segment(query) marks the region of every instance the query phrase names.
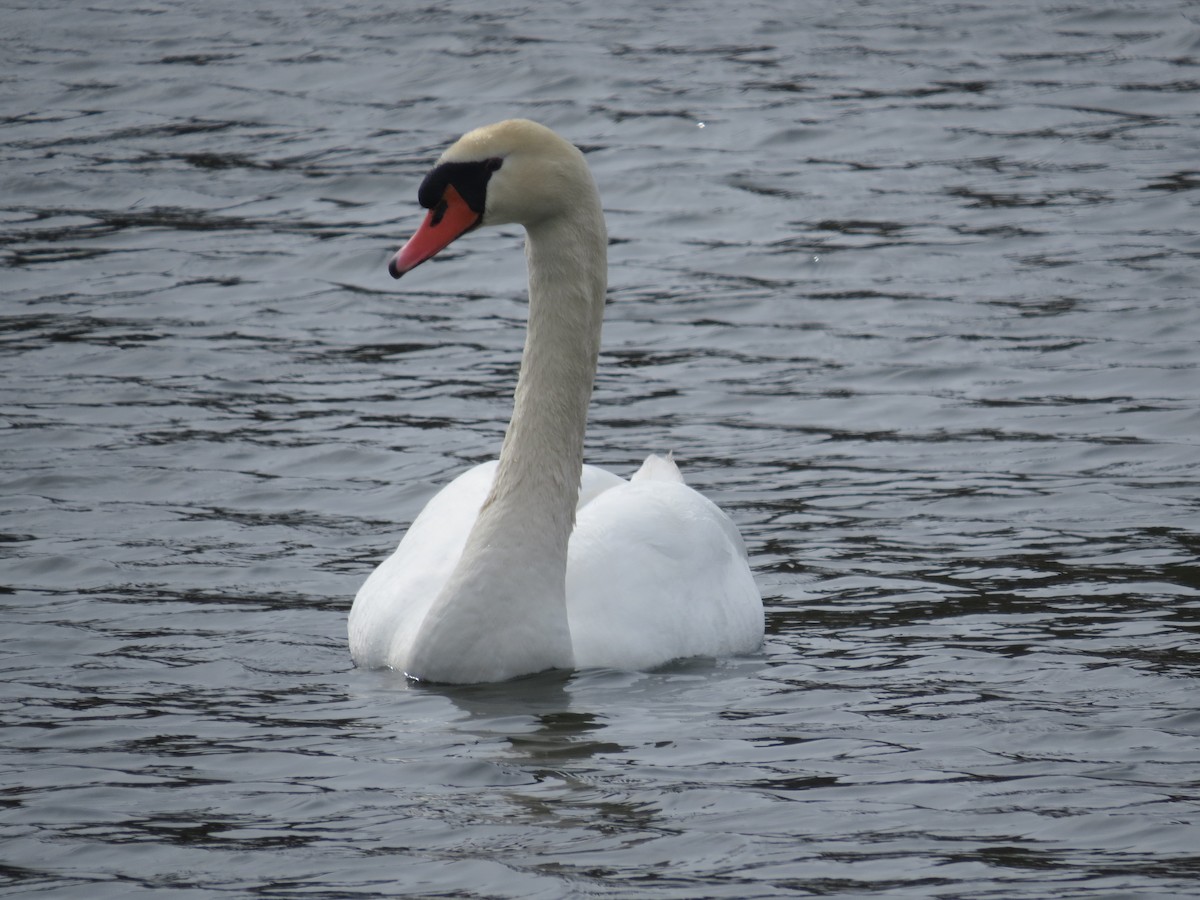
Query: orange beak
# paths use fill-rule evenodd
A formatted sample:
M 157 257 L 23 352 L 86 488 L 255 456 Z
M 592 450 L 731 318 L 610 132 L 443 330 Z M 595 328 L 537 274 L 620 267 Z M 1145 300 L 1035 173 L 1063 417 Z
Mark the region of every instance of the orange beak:
M 456 239 L 479 224 L 482 215 L 471 208 L 452 185 L 447 185 L 441 200 L 428 214 L 416 232 L 391 260 L 388 269 L 393 278 L 398 278 L 435 255 Z

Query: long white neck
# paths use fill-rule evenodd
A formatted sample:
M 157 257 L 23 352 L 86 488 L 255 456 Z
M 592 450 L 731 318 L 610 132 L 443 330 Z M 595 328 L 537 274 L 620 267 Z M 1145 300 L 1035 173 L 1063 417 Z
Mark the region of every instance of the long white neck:
M 500 457 L 498 474 L 485 511 L 517 505 L 536 507 L 539 517 L 543 516 L 548 547 L 564 560 L 577 500 L 587 414 L 597 363 L 605 288 L 605 239 L 602 219 L 598 227 L 584 228 L 545 227 L 530 230 L 527 245 L 530 292 L 529 320 L 513 412 Z
M 429 680 L 460 682 L 497 680 L 525 673 L 574 665 L 564 597 L 567 548 L 577 503 L 587 414 L 596 368 L 606 289 L 606 233 L 599 201 L 589 177 L 569 213 L 528 227 L 529 312 L 528 327 L 511 421 L 505 437 L 494 485 L 472 530 L 460 562 L 422 626 L 408 674 Z

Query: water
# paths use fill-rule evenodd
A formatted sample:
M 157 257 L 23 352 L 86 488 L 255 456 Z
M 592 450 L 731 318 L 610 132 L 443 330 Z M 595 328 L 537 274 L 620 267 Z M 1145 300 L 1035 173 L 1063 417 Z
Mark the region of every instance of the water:
M 736 897 L 1130 897 L 1195 895 L 1200 868 L 1200 508 L 1200 378 L 1197 374 L 1200 21 L 1194 4 L 715 4 L 398 4 L 146 3 L 5 5 L 0 32 L 3 574 L 0 778 L 0 892 L 61 897 L 209 896 Z M 588 443 L 589 460 L 630 473 L 647 451 L 674 450 L 692 481 L 729 510 L 745 534 L 769 612 L 762 654 L 642 673 L 591 671 L 452 690 L 410 687 L 392 673 L 354 670 L 343 637 L 351 596 L 437 485 L 498 450 L 524 325 L 523 267 L 516 230 L 477 233 L 397 286 L 385 262 L 419 219 L 414 190 L 432 158 L 462 130 L 509 115 L 535 116 L 584 146 L 602 188 L 612 239 L 611 299 Z

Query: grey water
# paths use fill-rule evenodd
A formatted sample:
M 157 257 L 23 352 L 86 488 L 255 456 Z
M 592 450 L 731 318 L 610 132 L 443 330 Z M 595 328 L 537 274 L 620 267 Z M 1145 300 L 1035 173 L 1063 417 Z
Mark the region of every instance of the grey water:
M 1200 896 L 1200 7 L 1190 2 L 814 3 L 343 2 L 11 2 L 0 13 L 0 894 L 58 897 L 769 897 L 1110 898 Z M 506 227 L 472 235 L 397 284 L 385 263 L 420 220 L 415 187 L 440 150 L 466 129 L 512 115 L 538 118 L 586 149 L 610 226 L 610 303 L 587 443 L 587 459 L 628 475 L 648 452 L 674 452 L 691 483 L 725 507 L 743 532 L 766 603 L 768 638 L 760 654 L 641 673 L 590 670 L 454 690 L 410 685 L 394 672 L 355 670 L 345 647 L 345 618 L 355 590 L 440 483 L 498 451 L 515 379 L 525 312 L 520 232 Z

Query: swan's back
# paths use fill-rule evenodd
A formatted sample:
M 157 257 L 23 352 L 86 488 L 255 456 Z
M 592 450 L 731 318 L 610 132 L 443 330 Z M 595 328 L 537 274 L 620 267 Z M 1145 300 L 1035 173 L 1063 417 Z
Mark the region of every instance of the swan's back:
M 684 483 L 673 463 L 653 457 L 666 465 L 648 462 L 633 480 L 604 492 L 580 511 L 568 550 L 567 605 L 576 665 L 644 669 L 684 657 L 732 655 L 754 651 L 763 639 L 763 616 L 760 596 L 749 569 L 744 546 L 735 526 L 717 506 Z

